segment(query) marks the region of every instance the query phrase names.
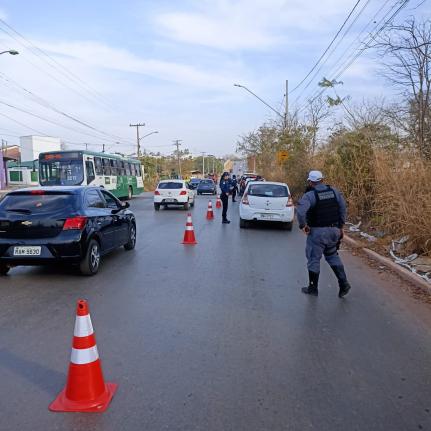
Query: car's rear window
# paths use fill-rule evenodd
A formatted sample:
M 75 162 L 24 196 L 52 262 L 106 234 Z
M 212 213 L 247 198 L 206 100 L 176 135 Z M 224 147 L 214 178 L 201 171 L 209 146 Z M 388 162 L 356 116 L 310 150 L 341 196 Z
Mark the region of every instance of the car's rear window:
M 289 196 L 287 187 L 282 185 L 268 184 L 249 184 L 248 194 L 252 196 L 269 197 L 287 197 Z
M 191 182 L 194 183 L 198 183 L 202 181 L 199 179 L 191 179 L 190 183 Z
M 14 212 L 26 214 L 49 213 L 57 212 L 61 210 L 61 212 L 72 212 L 76 210 L 76 200 L 77 196 L 73 194 L 65 194 L 61 193 L 51 194 L 26 194 L 20 193 L 6 195 L 0 202 L 0 211 L 9 212 Z
M 164 183 L 159 183 L 158 188 L 159 189 L 181 189 L 183 188 L 183 184 L 178 182 L 162 182 Z
M 202 184 L 212 185 L 213 183 L 213 181 L 211 180 L 203 180 L 199 183 Z

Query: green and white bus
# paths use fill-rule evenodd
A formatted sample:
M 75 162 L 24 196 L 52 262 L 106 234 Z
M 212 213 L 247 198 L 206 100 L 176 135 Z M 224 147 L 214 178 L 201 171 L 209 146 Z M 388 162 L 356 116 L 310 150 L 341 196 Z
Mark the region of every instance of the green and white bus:
M 143 179 L 144 179 L 143 167 L 139 161 L 111 154 L 77 150 L 75 151 L 57 151 L 40 153 L 39 158 L 39 184 L 43 186 L 56 186 L 89 185 L 102 187 L 109 191 L 119 198 L 126 198 L 131 199 L 133 195 L 136 195 L 144 191 Z

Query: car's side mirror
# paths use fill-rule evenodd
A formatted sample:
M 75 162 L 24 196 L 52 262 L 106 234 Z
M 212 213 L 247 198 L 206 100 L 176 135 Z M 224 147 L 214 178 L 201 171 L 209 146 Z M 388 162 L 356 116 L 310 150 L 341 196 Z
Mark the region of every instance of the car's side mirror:
M 121 205 L 123 209 L 126 209 L 130 207 L 130 206 L 129 202 L 125 201 L 127 202 L 122 202 Z

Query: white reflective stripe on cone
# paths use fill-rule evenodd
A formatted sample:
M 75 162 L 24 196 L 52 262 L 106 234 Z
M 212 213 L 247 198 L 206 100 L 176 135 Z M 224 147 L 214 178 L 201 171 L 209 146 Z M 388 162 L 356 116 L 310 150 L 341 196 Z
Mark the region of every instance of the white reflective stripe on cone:
M 90 315 L 87 315 L 83 316 L 76 316 L 74 331 L 74 336 L 79 337 L 83 337 L 91 335 L 94 332 L 91 320 Z
M 99 357 L 98 352 L 96 344 L 95 346 L 89 348 L 83 349 L 78 349 L 72 348 L 71 359 L 71 363 L 78 364 L 78 365 L 87 364 L 95 361 L 100 358 Z
M 187 219 L 187 223 L 192 223 L 192 221 L 191 217 L 188 217 Z
M 193 229 L 194 231 L 193 226 L 186 226 L 186 231 L 193 231 Z

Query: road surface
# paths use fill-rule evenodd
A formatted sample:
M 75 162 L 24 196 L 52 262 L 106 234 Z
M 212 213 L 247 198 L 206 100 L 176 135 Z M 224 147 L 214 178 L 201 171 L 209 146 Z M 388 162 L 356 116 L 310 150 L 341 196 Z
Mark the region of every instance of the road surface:
M 230 208 L 231 225 L 221 225 L 221 210 L 216 210 L 216 221 L 205 221 L 207 198 L 199 197 L 192 211 L 198 246 L 181 246 L 187 212 L 173 209 L 154 212 L 150 194 L 131 201 L 138 220 L 138 242 L 135 252 L 118 250 L 104 260 L 100 273 L 94 278 L 84 278 L 65 268 L 15 268 L 0 283 L 0 430 L 91 430 L 95 431 L 146 430 L 264 431 L 427 430 L 431 430 L 431 307 L 411 297 L 397 278 L 385 272 L 380 274 L 360 258 L 341 250 L 353 288 L 344 301 L 338 298 L 335 278 L 326 265 L 322 265 L 320 297 L 307 297 L 299 292 L 306 280 L 303 234 L 295 226 L 292 233 L 268 227 L 239 230 L 236 204 Z M 48 406 L 65 384 L 74 322 L 75 301 L 80 298 L 88 299 L 105 377 L 119 384 L 119 389 L 105 414 L 51 413 Z

